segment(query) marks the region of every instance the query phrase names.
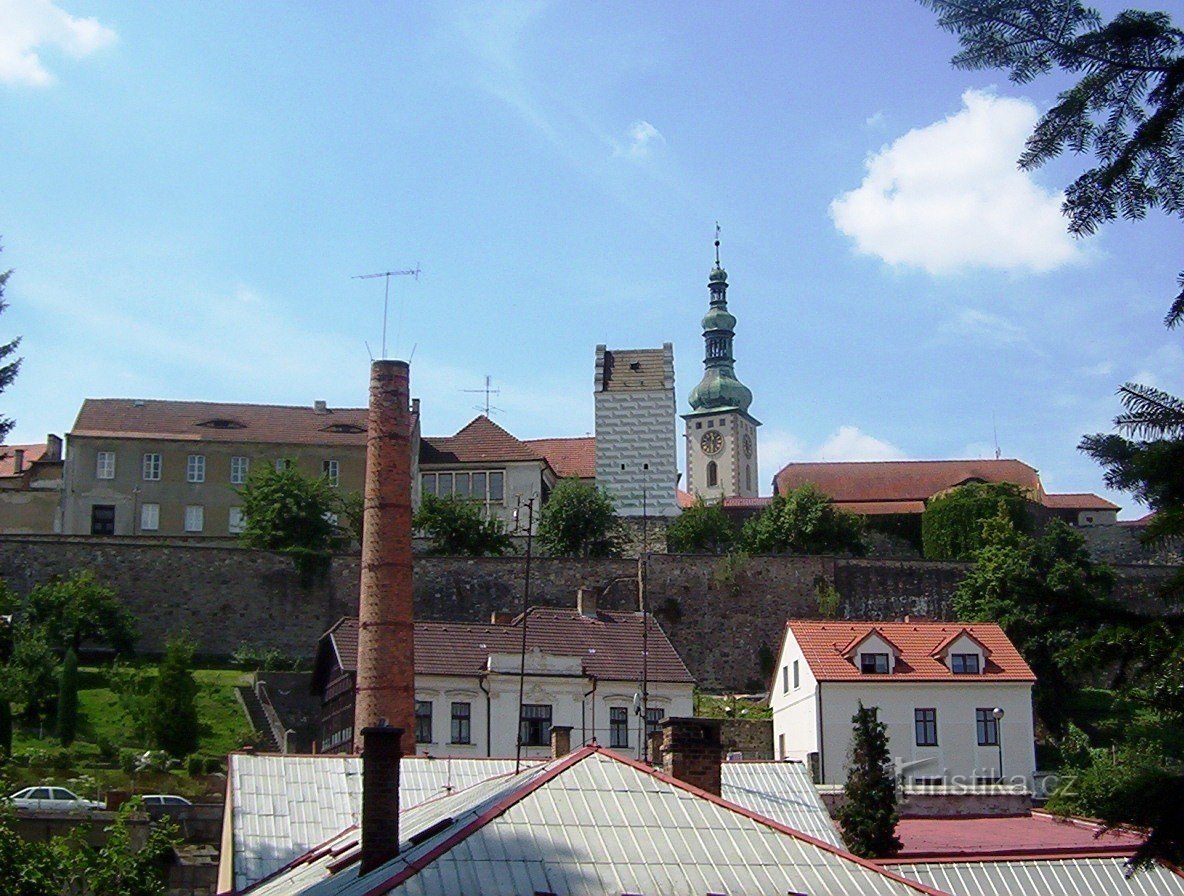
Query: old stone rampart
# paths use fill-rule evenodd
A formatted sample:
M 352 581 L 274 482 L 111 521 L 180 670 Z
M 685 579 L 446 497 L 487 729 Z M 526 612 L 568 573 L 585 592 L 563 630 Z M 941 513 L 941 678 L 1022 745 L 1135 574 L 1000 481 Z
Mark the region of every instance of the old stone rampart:
M 286 555 L 235 547 L 136 539 L 0 535 L 0 575 L 19 595 L 52 577 L 89 567 L 117 589 L 139 621 L 141 651 L 158 652 L 169 634 L 186 629 L 204 653 L 228 655 L 242 644 L 274 647 L 291 656 L 311 659 L 318 636 L 342 615 L 356 615 L 360 572 L 358 555 L 337 555 L 321 578 L 305 586 Z M 703 688 L 763 689 L 788 616 L 818 616 L 817 584 L 829 581 L 843 597 L 838 615 L 847 618 L 899 619 L 906 615 L 945 619 L 953 590 L 966 569 L 966 564 L 808 556 L 755 557 L 739 560 L 703 555 L 652 555 L 646 575 L 650 606 Z M 488 621 L 493 611 L 518 611 L 522 606 L 524 559 L 416 557 L 414 571 L 415 611 L 418 618 L 460 621 Z M 578 587 L 603 589 L 602 609 L 636 609 L 638 568 L 636 560 L 535 558 L 531 568 L 531 605 L 573 606 Z M 1156 590 L 1174 568 L 1142 564 L 1118 567 L 1120 597 L 1148 610 L 1159 607 Z

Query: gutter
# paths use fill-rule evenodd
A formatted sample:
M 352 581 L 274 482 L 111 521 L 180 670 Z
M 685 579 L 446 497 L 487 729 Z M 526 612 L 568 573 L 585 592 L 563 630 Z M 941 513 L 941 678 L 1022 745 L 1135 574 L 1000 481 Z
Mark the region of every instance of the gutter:
M 819 748 L 819 784 L 826 783 L 825 766 L 825 760 L 822 695 L 821 689 L 822 683 L 817 681 L 816 696 L 816 712 L 817 736 Z
M 592 683 L 591 689 L 583 694 L 583 699 L 581 705 L 581 730 L 582 746 L 588 745 L 586 718 L 586 710 L 588 703 L 588 698 L 594 694 L 597 688 L 598 681 L 596 676 L 588 676 Z M 593 740 L 595 737 L 595 702 L 593 699 L 592 706 L 592 714 Z
M 478 687 L 484 692 L 486 699 L 486 730 L 487 758 L 491 758 L 491 693 L 487 687 L 484 673 L 477 675 Z

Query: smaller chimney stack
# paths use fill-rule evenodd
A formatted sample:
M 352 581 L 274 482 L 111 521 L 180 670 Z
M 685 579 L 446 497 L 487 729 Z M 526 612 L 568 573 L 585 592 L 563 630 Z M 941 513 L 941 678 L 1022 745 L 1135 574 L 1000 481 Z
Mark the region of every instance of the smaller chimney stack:
M 551 755 L 553 759 L 557 759 L 567 755 L 571 752 L 571 738 L 572 726 L 557 726 L 553 725 L 551 728 Z
M 721 759 L 722 753 L 721 730 L 722 720 L 692 717 L 688 718 L 670 717 L 662 722 L 662 744 L 661 753 L 663 770 L 671 776 L 716 796 L 721 795 Z
M 323 415 L 328 413 L 327 402 L 324 400 L 315 400 L 313 409 L 315 414 Z
M 512 613 L 504 610 L 494 610 L 491 614 L 490 625 L 507 626 L 511 624 L 514 617 Z
M 19 474 L 24 471 L 25 450 L 21 448 L 17 448 L 13 450 L 14 460 L 14 473 Z
M 62 438 L 53 434 L 47 434 L 46 445 L 46 451 L 44 455 L 44 460 L 49 461 L 58 461 L 62 460 Z
M 403 730 L 384 724 L 368 727 L 363 730 L 361 852 L 359 875 L 364 875 L 399 855 L 399 784 L 402 753 L 400 742 Z
M 580 587 L 577 593 L 577 609 L 580 615 L 596 618 L 597 613 L 597 596 L 594 588 Z

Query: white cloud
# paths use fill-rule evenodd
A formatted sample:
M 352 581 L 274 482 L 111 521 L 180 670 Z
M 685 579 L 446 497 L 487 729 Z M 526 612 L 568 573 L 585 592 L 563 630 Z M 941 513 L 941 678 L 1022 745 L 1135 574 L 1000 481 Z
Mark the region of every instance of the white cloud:
M 886 117 L 884 111 L 877 111 L 865 120 L 865 127 L 877 130 L 884 128 L 886 124 Z
M 906 459 L 905 453 L 891 443 L 881 440 L 862 432 L 857 426 L 843 425 L 820 445 L 814 453 L 814 459 L 833 461 L 869 461 Z
M 49 48 L 54 48 L 78 59 L 115 42 L 116 32 L 93 18 L 75 17 L 56 6 L 51 0 L 0 0 L 0 82 L 45 87 L 53 82 L 54 76 L 43 64 L 40 53 Z
M 962 308 L 950 319 L 943 321 L 938 330 L 943 335 L 960 339 L 969 339 L 977 343 L 992 343 L 999 346 L 1012 345 L 1023 346 L 1039 357 L 1048 357 L 1046 353 L 1029 334 L 1028 330 L 1012 321 L 995 314 L 971 308 Z
M 1060 208 L 1062 194 L 1043 189 L 1015 164 L 1038 117 L 1037 108 L 1029 102 L 968 89 L 962 96 L 963 108 L 949 118 L 909 132 L 867 159 L 863 184 L 833 200 L 829 211 L 837 229 L 854 240 L 859 252 L 876 256 L 889 264 L 919 267 L 932 274 L 948 273 L 967 266 L 1014 270 L 1048 271 L 1075 260 L 1081 252 L 1068 234 Z
M 649 121 L 641 120 L 631 125 L 626 134 L 628 143 L 622 144 L 615 144 L 614 155 L 638 159 L 647 157 L 653 148 L 665 144 L 665 138 Z

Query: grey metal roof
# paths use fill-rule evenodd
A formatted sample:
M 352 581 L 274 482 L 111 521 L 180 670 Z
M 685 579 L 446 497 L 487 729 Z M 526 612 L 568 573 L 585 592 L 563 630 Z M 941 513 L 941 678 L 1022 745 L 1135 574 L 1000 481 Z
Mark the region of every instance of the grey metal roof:
M 360 815 L 361 785 L 361 757 L 333 755 L 309 756 L 230 754 L 228 796 L 231 804 L 235 888 L 242 888 L 262 878 L 358 822 Z M 514 772 L 514 759 L 405 757 L 401 764 L 400 801 L 407 808 L 439 796 L 467 788 L 492 777 Z
M 1020 896 L 1025 893 L 1043 896 L 1184 896 L 1184 877 L 1161 864 L 1127 877 L 1126 859 L 1119 857 L 1088 857 L 1090 858 L 927 863 L 893 865 L 892 869 L 905 876 L 957 896 Z
M 724 799 L 841 849 L 846 848 L 839 833 L 818 793 L 805 766 L 798 762 L 772 761 L 744 761 L 723 763 L 721 795 Z
M 572 755 L 515 776 L 488 781 L 470 790 L 416 806 L 401 815 L 401 832 L 407 840 L 439 817 L 453 819 L 448 827 L 365 876 L 358 878 L 356 861 L 331 873 L 349 854 L 356 830 L 337 839 L 334 849 L 314 855 L 251 890 L 253 896 L 357 896 L 393 885 L 389 892 L 419 896 L 477 893 L 489 896 L 547 892 L 576 896 L 629 893 L 665 896 L 716 893 L 741 894 L 808 893 L 812 896 L 913 895 L 934 891 L 889 874 L 836 849 L 822 845 L 732 805 L 712 800 L 638 764 L 598 748 L 585 748 Z

